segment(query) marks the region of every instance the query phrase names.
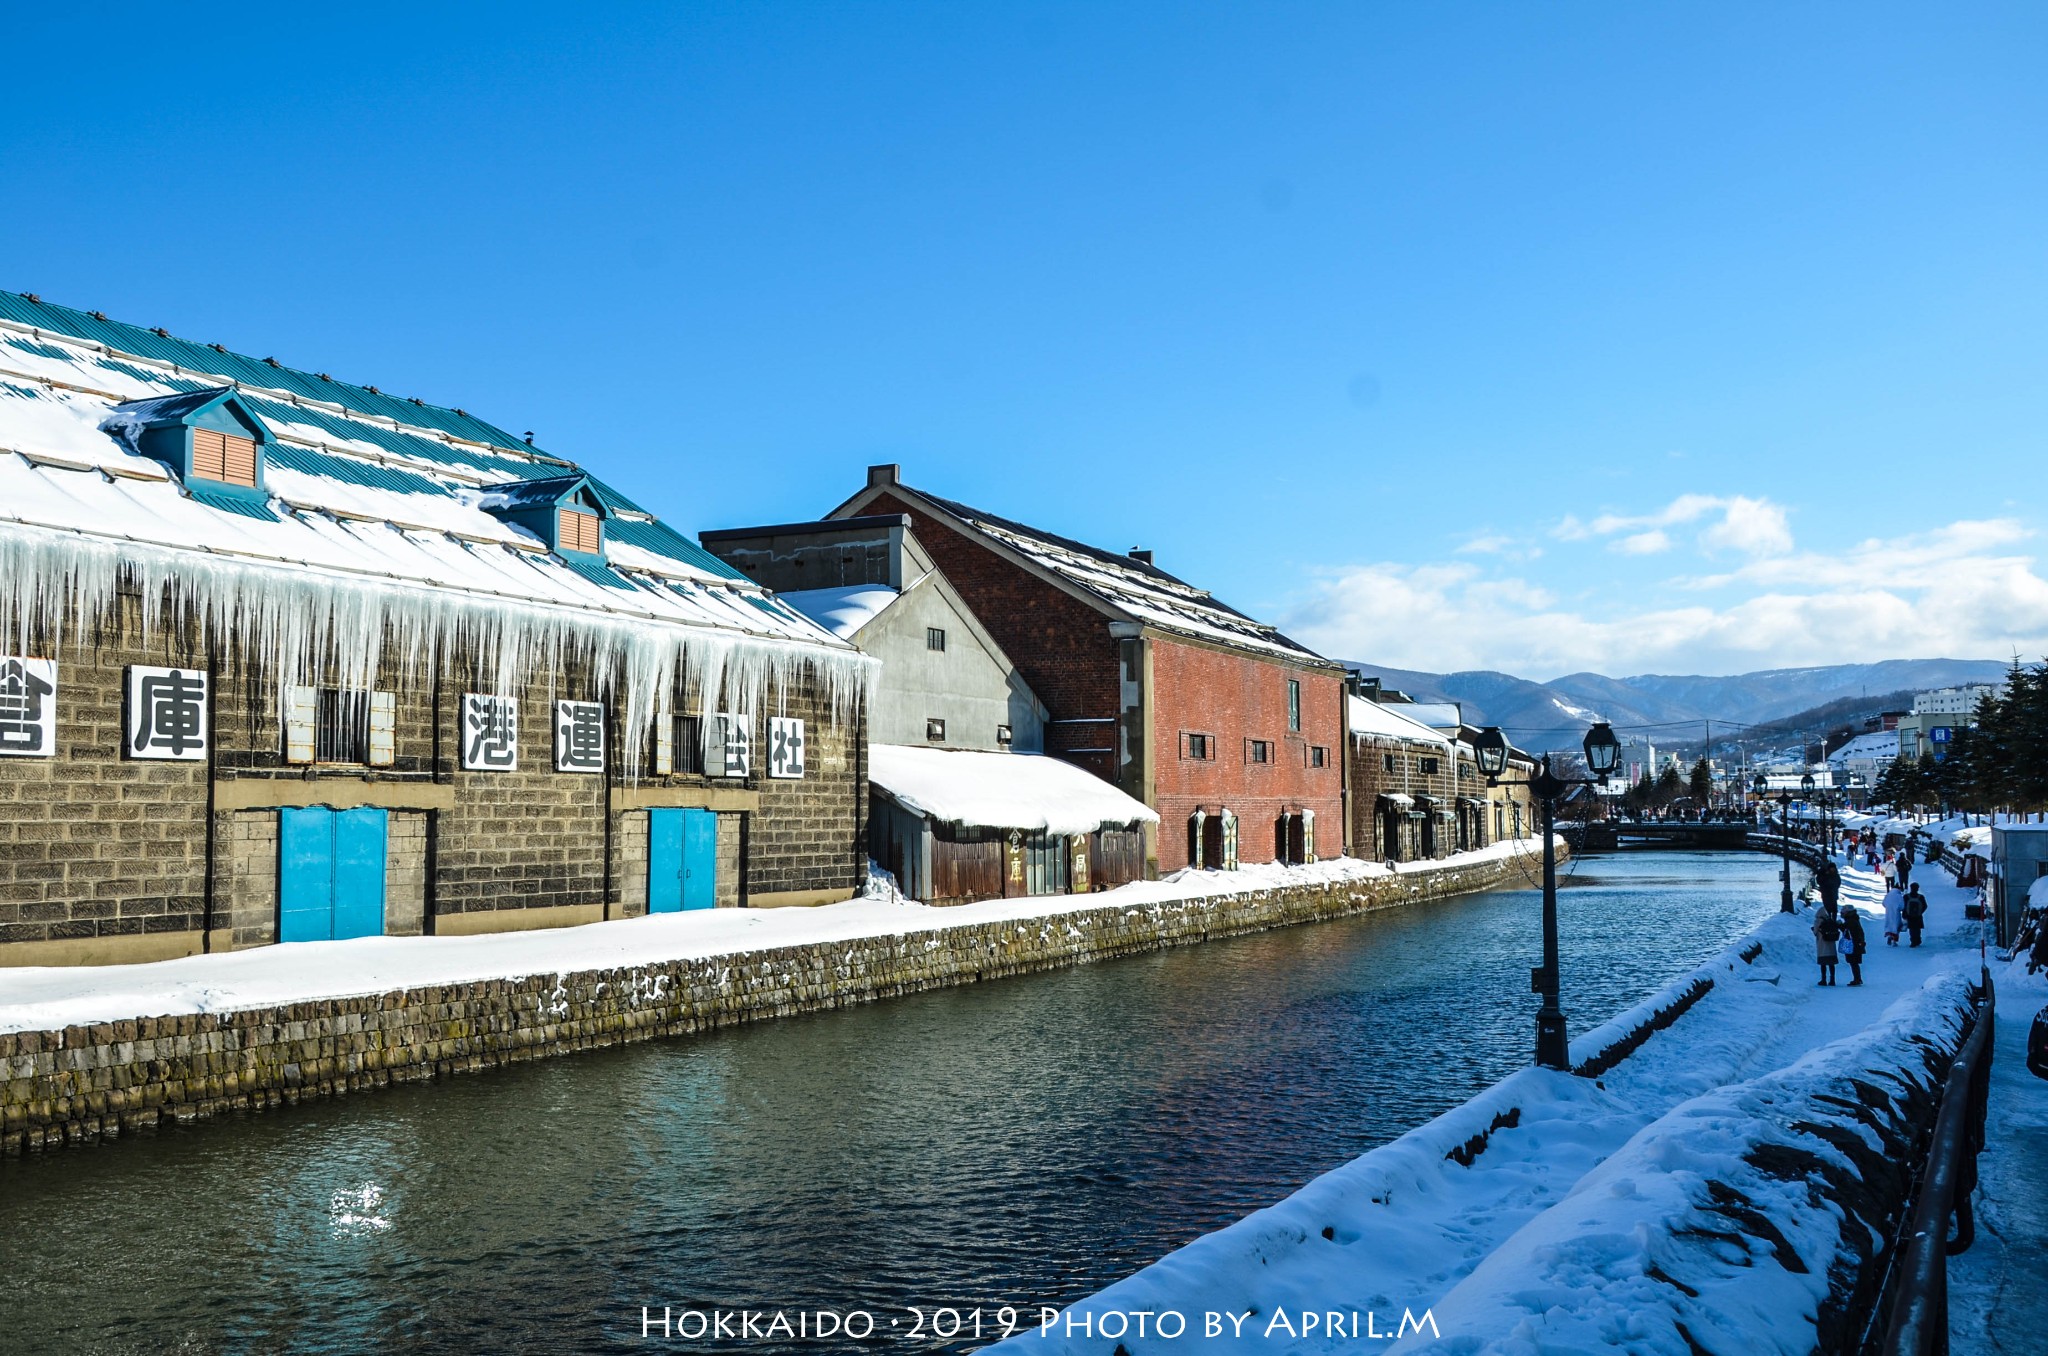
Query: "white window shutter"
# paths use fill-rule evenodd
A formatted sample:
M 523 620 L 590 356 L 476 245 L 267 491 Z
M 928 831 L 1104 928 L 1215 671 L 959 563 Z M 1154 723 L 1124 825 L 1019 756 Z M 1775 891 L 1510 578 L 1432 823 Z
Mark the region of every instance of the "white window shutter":
M 371 691 L 369 701 L 368 762 L 372 767 L 388 767 L 395 763 L 395 694 L 388 691 Z
M 674 718 L 668 710 L 663 709 L 656 716 L 653 758 L 653 774 L 659 776 L 671 775 L 674 769 Z
M 315 760 L 315 731 L 317 715 L 317 688 L 310 686 L 292 686 L 287 691 L 285 715 L 285 757 L 289 763 L 310 764 Z

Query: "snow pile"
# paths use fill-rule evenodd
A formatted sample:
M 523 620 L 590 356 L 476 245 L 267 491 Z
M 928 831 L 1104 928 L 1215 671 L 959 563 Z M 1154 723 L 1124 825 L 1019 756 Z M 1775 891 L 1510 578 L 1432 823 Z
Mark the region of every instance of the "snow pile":
M 869 779 L 876 789 L 907 809 L 937 821 L 969 827 L 1071 835 L 1158 821 L 1158 814 L 1124 792 L 1072 764 L 1044 755 L 949 750 L 877 744 L 870 748 Z
M 847 641 L 901 596 L 887 585 L 863 584 L 850 586 L 780 592 L 778 598 L 840 638 Z
M 1858 1335 L 1845 1326 L 1872 1303 L 1873 1256 L 1896 1226 L 1919 1136 L 1931 1125 L 1942 1076 L 1959 1045 L 1969 1008 L 1967 981 L 1946 973 L 1894 1004 L 1876 1025 L 1813 1051 L 1793 1065 L 1692 1099 L 1661 1118 L 1582 1180 L 1566 1199 L 1524 1228 L 1432 1307 L 1443 1341 L 1464 1355 L 1620 1348 L 1643 1353 L 1797 1353 L 1854 1348 Z M 1425 1349 L 1412 1338 L 1390 1349 L 1400 1353 Z

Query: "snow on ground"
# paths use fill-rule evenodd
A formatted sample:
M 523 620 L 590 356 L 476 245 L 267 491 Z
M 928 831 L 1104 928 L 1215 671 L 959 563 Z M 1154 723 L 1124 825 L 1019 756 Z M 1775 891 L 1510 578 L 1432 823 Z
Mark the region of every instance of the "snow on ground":
M 2024 1061 L 2032 1018 L 2048 1003 L 2048 971 L 2027 974 L 2025 956 L 1992 966 L 1998 1002 L 1985 1147 L 1979 1161 L 1978 1232 L 1974 1247 L 1950 1260 L 1951 1356 L 2037 1356 L 2048 1343 L 2048 1199 L 2048 1083 L 2029 1072 Z M 2048 877 L 2030 889 L 2030 901 L 2048 905 Z
M 139 1017 L 236 1010 L 482 980 L 656 964 L 785 947 L 1043 918 L 1107 907 L 1149 905 L 1286 886 L 1385 877 L 1384 865 L 1336 859 L 1300 866 L 1248 865 L 1235 872 L 1191 871 L 1088 895 L 1017 898 L 941 908 L 905 901 L 886 890 L 838 904 L 804 908 L 697 910 L 610 921 L 570 928 L 461 937 L 378 937 L 274 946 L 137 965 L 0 968 L 0 1031 L 38 1030 Z M 1434 862 L 1402 863 L 1400 874 L 1499 859 L 1538 849 L 1536 840 L 1519 840 Z
M 1778 1076 L 1813 1051 L 1864 1031 L 1897 1005 L 1903 1014 L 1958 968 L 1975 972 L 1981 928 L 1961 917 L 1971 893 L 1928 879 L 1929 936 L 1922 949 L 1882 945 L 1882 889 L 1875 875 L 1845 867 L 1841 901 L 1864 914 L 1875 946 L 1862 987 L 1817 988 L 1809 912 L 1769 919 L 1753 936 L 1765 949 L 1754 965 L 1744 965 L 1732 949 L 1572 1046 L 1575 1062 L 1591 1055 L 1703 974 L 1718 981 L 1706 998 L 1599 1080 L 1532 1068 L 1513 1075 L 1458 1108 L 1312 1181 L 1286 1200 L 1203 1237 L 1072 1307 L 1046 1328 L 1013 1340 L 1017 1349 L 1103 1356 L 1119 1342 L 1130 1356 L 1188 1351 L 1277 1353 L 1384 1349 L 1403 1318 L 1442 1305 L 1447 1316 L 1524 1304 L 1523 1322 L 1500 1350 L 1564 1353 L 1610 1343 L 1638 1350 L 1622 1315 L 1630 1291 L 1581 1283 L 1596 1275 L 1618 1282 L 1644 1275 L 1652 1264 L 1644 1219 L 1660 1186 L 1643 1174 L 1685 1165 L 1729 1085 Z M 1778 1336 L 1796 1349 L 1798 1324 L 1815 1322 L 1815 1292 L 1795 1285 L 1749 1297 L 1794 1326 Z M 1118 1315 L 1138 1311 L 1186 1314 L 1189 1334 L 1177 1340 L 1137 1336 Z M 1332 1312 L 1355 1316 L 1356 1335 L 1347 1339 L 1303 1318 Z M 1488 1137 L 1468 1167 L 1448 1156 L 1477 1136 Z M 1632 1155 L 1608 1175 L 1591 1175 L 1627 1147 Z M 1224 1314 L 1221 1335 L 1206 1335 L 1204 1314 Z M 1116 1343 L 1100 1340 L 1104 1316 L 1120 1329 Z M 1639 1137 L 1683 1108 L 1684 1114 L 1648 1139 Z M 1497 1253 L 1503 1261 L 1479 1276 L 1474 1269 Z M 1571 1285 L 1560 1280 L 1578 1265 L 1587 1270 Z M 1456 1351 L 1477 1351 L 1468 1329 Z

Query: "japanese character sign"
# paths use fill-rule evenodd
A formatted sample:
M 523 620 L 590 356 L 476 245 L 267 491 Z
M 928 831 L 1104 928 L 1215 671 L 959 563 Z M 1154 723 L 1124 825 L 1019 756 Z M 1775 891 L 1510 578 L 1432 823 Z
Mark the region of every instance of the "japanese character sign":
M 604 708 L 602 703 L 558 700 L 555 705 L 554 759 L 557 772 L 600 773 L 604 770 L 605 754 Z
M 460 737 L 460 768 L 466 771 L 516 771 L 518 747 L 518 699 L 487 694 L 465 693 L 462 702 Z
M 712 765 L 708 770 L 714 775 L 732 778 L 745 778 L 751 774 L 751 720 L 749 715 L 725 713 L 717 717 L 720 742 L 709 751 Z M 722 753 L 722 767 L 717 762 Z
M 134 665 L 127 669 L 124 753 L 133 759 L 200 761 L 207 756 L 210 733 L 209 708 L 209 675 L 203 670 Z
M 0 657 L 0 756 L 53 757 L 55 752 L 55 714 L 56 666 L 53 660 L 13 656 Z
M 786 779 L 801 779 L 805 772 L 805 726 L 803 720 L 777 717 L 769 719 L 769 774 L 771 778 Z

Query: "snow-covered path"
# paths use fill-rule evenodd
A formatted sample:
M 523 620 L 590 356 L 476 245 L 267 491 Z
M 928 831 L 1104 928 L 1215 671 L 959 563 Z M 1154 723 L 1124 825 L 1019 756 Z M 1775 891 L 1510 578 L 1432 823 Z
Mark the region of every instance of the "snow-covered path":
M 2034 1014 L 2048 1003 L 2048 972 L 2027 976 L 2022 961 L 1994 968 L 1999 1010 L 1987 1120 L 1986 1146 L 1979 1162 L 1978 1235 L 1972 1249 L 1950 1260 L 1952 1356 L 2035 1356 L 2048 1346 L 2048 1082 L 2034 1076 L 2025 1066 L 2026 1040 Z
M 1873 950 L 1862 986 L 1817 987 L 1810 910 L 1768 921 L 1756 934 L 1765 950 L 1754 964 L 1742 964 L 1733 951 L 1694 972 L 1717 979 L 1711 993 L 1599 1081 L 1532 1068 L 1512 1076 L 1457 1109 L 1310 1183 L 1286 1200 L 1205 1237 L 1099 1293 L 1015 1345 L 1034 1350 L 1097 1354 L 1120 1344 L 1132 1356 L 1190 1350 L 1271 1353 L 1384 1348 L 1363 1331 L 1348 1336 L 1303 1321 L 1303 1314 L 1368 1313 L 1380 1339 L 1394 1336 L 1403 1314 L 1432 1308 L 1491 1255 L 1566 1199 L 1589 1174 L 1674 1108 L 1720 1088 L 1783 1069 L 1816 1049 L 1869 1027 L 1902 1000 L 1910 1003 L 1938 973 L 1976 965 L 1978 926 L 1961 918 L 1971 892 L 1956 890 L 1932 867 L 1920 880 L 1931 904 L 1924 946 L 1883 945 L 1881 886 L 1874 875 L 1851 868 L 1844 871 L 1842 902 L 1864 914 Z M 1146 1313 L 1252 1315 L 1215 1335 L 1191 1331 L 1178 1340 L 1139 1336 L 1119 1314 Z M 1687 982 L 1574 1042 L 1574 1060 L 1585 1059 L 1634 1025 Z M 1478 1142 L 1484 1147 L 1463 1164 L 1451 1152 Z M 1099 1321 L 1106 1316 L 1118 1339 L 1105 1344 Z

